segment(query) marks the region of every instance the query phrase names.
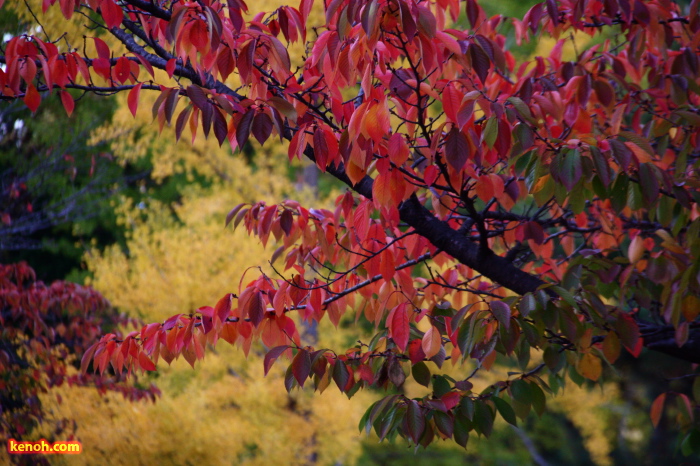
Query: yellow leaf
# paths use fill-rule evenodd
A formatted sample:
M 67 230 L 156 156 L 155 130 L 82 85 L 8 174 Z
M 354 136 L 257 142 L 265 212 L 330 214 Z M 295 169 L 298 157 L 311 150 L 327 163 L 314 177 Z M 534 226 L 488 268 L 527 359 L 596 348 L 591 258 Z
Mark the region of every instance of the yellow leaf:
M 655 232 L 663 240 L 661 245 L 668 250 L 679 254 L 683 254 L 686 252 L 669 233 L 662 229 L 660 229 Z
M 543 189 L 549 179 L 551 175 L 547 174 L 543 176 L 539 178 L 539 179 L 534 185 L 531 191 L 533 194 Z
M 631 242 L 628 248 L 628 257 L 631 263 L 636 263 L 642 258 L 645 251 L 644 242 L 641 236 L 636 236 Z
M 584 353 L 579 361 L 577 365 L 577 371 L 583 376 L 593 381 L 597 381 L 602 373 L 602 364 L 600 359 L 596 356 L 590 353 Z

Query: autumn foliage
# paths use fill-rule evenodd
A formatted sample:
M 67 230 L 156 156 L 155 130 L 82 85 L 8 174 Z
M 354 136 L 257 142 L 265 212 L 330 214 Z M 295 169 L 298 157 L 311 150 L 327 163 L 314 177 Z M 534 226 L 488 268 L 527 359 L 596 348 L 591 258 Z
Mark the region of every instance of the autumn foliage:
M 72 386 L 94 386 L 102 393 L 115 391 L 134 401 L 144 399 L 154 400 L 159 393 L 156 387 L 140 388 L 129 382 L 119 373 L 93 374 L 78 371 L 77 368 L 86 348 L 94 344 L 108 328 L 136 323 L 131 319 L 117 313 L 103 297 L 93 289 L 67 282 L 57 281 L 49 285 L 37 280 L 34 271 L 25 263 L 10 265 L 0 265 L 0 405 L 0 438 L 4 441 L 9 438 L 21 439 L 40 424 L 49 422 L 53 427 L 53 435 L 72 434 L 75 429 L 72 419 L 55 418 L 43 408 L 41 395 L 65 384 Z
M 289 159 L 310 159 L 320 171 L 348 185 L 332 210 L 308 208 L 291 199 L 272 206 L 263 202 L 234 206 L 223 224 L 244 228 L 264 244 L 274 243 L 275 276 L 252 270 L 217 303 L 149 325 L 123 337 L 108 333 L 84 352 L 83 370 L 127 372 L 155 370 L 157 361 L 183 357 L 194 366 L 220 338 L 247 351 L 259 339 L 268 349 L 263 368 L 286 361 L 286 389 L 312 384 L 320 392 L 332 384 L 349 396 L 363 388 L 400 387 L 409 376 L 428 389 L 421 399 L 391 393 L 370 406 L 359 426 L 384 438 L 399 435 L 424 446 L 443 437 L 465 446 L 471 431 L 488 436 L 497 415 L 514 424 L 532 411 L 543 412 L 548 394 L 555 393 L 567 382 L 598 381 L 624 351 L 636 357 L 645 349 L 663 352 L 694 364 L 700 363 L 700 180 L 698 172 L 700 149 L 700 6 L 697 0 L 686 6 L 666 0 L 548 0 L 532 7 L 522 19 L 489 18 L 475 0 L 334 0 L 323 3 L 326 24 L 307 24 L 312 0 L 266 12 L 250 12 L 243 0 L 152 3 L 144 0 L 91 0 L 85 5 L 73 0 L 46 1 L 44 9 L 58 3 L 66 19 L 92 8 L 102 30 L 122 44 L 112 49 L 97 35 L 86 37 L 88 55 L 32 36 L 15 36 L 4 46 L 0 83 L 3 99 L 22 99 L 32 111 L 46 98 L 60 98 L 69 115 L 75 104 L 70 89 L 101 93 L 127 92 L 129 109 L 136 114 L 142 92 L 158 93 L 151 112 L 160 129 L 170 126 L 179 140 L 186 130 L 241 149 L 253 138 L 262 145 L 273 136 L 287 141 Z M 299 326 L 326 318 L 335 323 L 364 320 L 374 327 L 374 337 L 348 348 L 312 348 L 299 338 Z M 497 358 L 514 360 L 510 377 L 476 393 L 469 378 L 493 365 Z M 695 412 L 699 399 L 673 392 L 686 408 L 684 452 L 700 446 Z M 548 55 L 522 61 L 513 50 L 543 35 L 559 39 Z M 458 381 L 440 372 L 445 363 L 473 367 L 471 375 Z M 592 38 L 592 44 L 565 57 L 564 47 L 580 35 Z M 293 64 L 286 47 L 295 41 L 306 44 L 303 60 Z M 666 395 L 653 404 L 652 419 L 658 423 Z

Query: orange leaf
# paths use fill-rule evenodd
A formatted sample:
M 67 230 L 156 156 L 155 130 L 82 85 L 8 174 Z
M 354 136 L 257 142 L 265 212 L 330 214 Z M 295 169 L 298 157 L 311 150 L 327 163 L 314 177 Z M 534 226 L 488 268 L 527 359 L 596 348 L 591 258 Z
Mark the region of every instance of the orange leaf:
M 230 344 L 234 344 L 238 337 L 237 324 L 233 322 L 224 323 L 219 336 Z
M 431 358 L 437 354 L 442 346 L 442 342 L 440 333 L 433 325 L 426 332 L 423 337 L 421 345 L 426 358 Z
M 608 361 L 608 362 L 612 364 L 618 359 L 621 350 L 621 346 L 619 338 L 615 332 L 610 332 L 605 338 L 602 344 L 603 353 Z
M 388 207 L 392 205 L 392 194 L 390 186 L 390 173 L 388 170 L 387 172 L 378 174 L 374 181 L 372 189 L 372 195 L 375 207 L 377 208 L 384 207 Z
M 41 97 L 39 93 L 33 84 L 29 83 L 26 90 L 25 96 L 23 100 L 27 106 L 33 113 L 37 110 L 39 106 L 41 101 Z

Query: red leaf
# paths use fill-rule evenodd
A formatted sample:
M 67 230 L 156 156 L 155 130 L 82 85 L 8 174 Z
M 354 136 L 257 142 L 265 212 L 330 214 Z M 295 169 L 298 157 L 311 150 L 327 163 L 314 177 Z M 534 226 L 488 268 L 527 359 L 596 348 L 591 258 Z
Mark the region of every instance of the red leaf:
M 323 135 L 323 131 L 320 127 L 313 133 L 313 141 L 314 155 L 316 160 L 316 164 L 322 172 L 325 172 L 328 164 L 329 158 L 329 149 L 327 145 L 325 137 Z
M 304 383 L 308 377 L 310 373 L 311 369 L 311 360 L 310 355 L 308 351 L 301 349 L 297 354 L 293 360 L 291 365 L 293 374 L 299 385 L 303 387 Z
M 172 58 L 174 59 L 167 60 L 169 61 L 166 64 L 166 71 L 170 79 L 171 78 L 172 78 L 176 68 L 176 59 Z
M 131 68 L 129 59 L 125 57 L 120 57 L 116 62 L 114 69 L 114 74 L 115 78 L 120 84 L 124 84 L 129 78 L 131 74 Z
M 481 8 L 479 6 L 476 0 L 466 0 L 466 13 L 472 29 L 476 29 L 479 16 Z
M 144 370 L 149 371 L 155 371 L 156 367 L 154 363 L 151 360 L 144 352 L 140 352 L 138 358 L 140 367 Z
M 272 349 L 265 355 L 264 360 L 264 375 L 266 376 L 274 363 L 279 356 L 290 347 L 287 345 L 282 345 L 284 346 L 279 346 Z
M 285 235 L 290 236 L 293 226 L 293 213 L 289 210 L 285 209 L 280 216 L 280 226 L 285 234 Z
M 60 0 L 59 3 L 61 11 L 63 15 L 66 19 L 70 19 L 72 16 L 74 11 L 75 5 L 74 1 L 72 0 Z M 45 6 L 48 3 L 44 3 Z
M 133 87 L 129 92 L 127 99 L 128 106 L 133 116 L 135 117 L 138 106 L 140 93 L 143 83 L 139 83 Z
M 251 127 L 253 122 L 255 111 L 251 109 L 246 112 L 241 118 L 236 129 L 236 140 L 238 144 L 238 147 L 242 150 L 249 137 L 251 131 Z
M 625 347 L 633 356 L 638 357 L 641 352 L 643 343 L 638 326 L 633 317 L 625 313 L 619 313 L 615 328 L 619 336 L 621 341 Z
M 487 54 L 479 45 L 473 43 L 469 45 L 469 52 L 471 60 L 472 67 L 483 84 L 487 80 L 490 64 L 490 60 Z
M 450 82 L 444 89 L 442 95 L 443 111 L 444 109 L 445 114 L 450 121 L 457 123 L 457 114 L 458 114 L 462 99 L 462 95 Z
M 41 97 L 39 93 L 33 84 L 29 83 L 26 90 L 23 100 L 25 104 L 33 113 L 37 110 L 41 102 Z
M 111 80 L 110 79 L 111 67 L 109 59 L 103 58 L 97 58 L 92 61 L 92 66 L 96 73 L 101 77 L 107 81 Z
M 559 14 L 555 0 L 546 0 L 546 6 L 547 12 L 551 19 L 555 27 L 559 24 Z
M 121 8 L 112 0 L 102 0 L 100 7 L 101 14 L 105 21 L 106 26 L 110 29 L 116 27 L 120 25 L 123 19 L 123 12 Z
M 248 315 L 252 324 L 257 328 L 264 317 L 265 309 L 266 311 L 265 302 L 261 291 L 255 291 L 251 296 L 248 302 Z
M 106 43 L 102 40 L 98 38 L 94 38 L 94 42 L 97 53 L 99 58 L 103 59 L 107 59 L 107 60 L 111 58 L 111 53 Z
M 461 170 L 466 163 L 469 156 L 470 147 L 465 135 L 454 126 L 447 135 L 445 143 L 445 156 L 449 164 L 456 170 Z
M 393 311 L 390 327 L 391 337 L 396 345 L 402 352 L 405 351 L 408 344 L 409 334 L 410 332 L 408 312 L 405 304 L 401 304 Z
M 256 140 L 262 145 L 269 137 L 271 133 L 273 125 L 271 118 L 266 113 L 262 112 L 257 112 L 254 117 L 252 125 L 252 133 Z
M 240 203 L 231 210 L 227 215 L 225 223 L 225 226 L 228 226 L 232 220 L 241 209 L 248 204 L 242 203 Z
M 60 97 L 65 110 L 68 116 L 70 117 L 74 109 L 75 105 L 74 101 L 72 97 L 68 92 L 64 91 L 59 91 Z
M 408 348 L 409 358 L 412 364 L 416 364 L 417 362 L 422 361 L 426 358 L 426 356 L 422 348 L 422 339 L 414 339 L 409 343 Z
M 232 293 L 228 293 L 218 301 L 214 309 L 214 315 L 218 318 L 220 322 L 225 322 L 229 316 L 231 312 L 233 295 Z
M 150 75 L 153 79 L 154 77 L 155 79 L 154 70 L 151 64 L 145 58 L 140 55 L 136 53 L 133 53 L 133 54 Z
M 213 110 L 213 129 L 220 147 L 226 139 L 228 132 L 228 127 L 225 116 L 222 112 L 218 107 L 212 106 Z
M 661 393 L 653 402 L 651 408 L 650 415 L 654 428 L 656 428 L 661 418 L 666 397 L 666 393 Z
M 85 352 L 81 360 L 81 373 L 85 374 L 98 346 L 99 342 L 89 347 Z
M 543 244 L 545 238 L 545 234 L 544 230 L 540 224 L 534 221 L 530 221 L 518 227 L 516 237 L 520 240 L 525 240 L 532 239 L 535 243 L 539 245 Z M 519 233 L 520 237 L 518 237 Z

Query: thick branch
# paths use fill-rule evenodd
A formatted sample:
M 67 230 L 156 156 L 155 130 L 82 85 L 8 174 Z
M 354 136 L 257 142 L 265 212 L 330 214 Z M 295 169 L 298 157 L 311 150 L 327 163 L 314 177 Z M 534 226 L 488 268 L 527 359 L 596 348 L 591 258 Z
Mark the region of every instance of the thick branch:
M 539 286 L 546 284 L 542 280 L 519 269 L 506 259 L 482 248 L 452 228 L 445 222 L 434 216 L 414 195 L 400 205 L 399 210 L 401 220 L 413 228 L 420 235 L 424 237 L 437 247 L 453 257 L 463 264 L 473 269 L 492 281 L 505 287 L 521 295 L 526 293 L 535 291 Z M 374 180 L 370 177 L 366 176 L 356 184 L 351 183 L 342 166 L 338 168 L 329 167 L 328 172 L 368 199 L 372 199 L 372 188 Z M 312 148 L 307 147 L 305 154 L 308 158 L 315 160 Z
M 675 336 L 675 329 L 671 326 L 660 326 L 643 322 L 639 323 L 644 341 L 644 346 L 649 349 L 656 351 L 696 364 L 700 364 L 700 328 L 694 328 L 689 331 L 689 336 L 687 342 L 682 346 L 678 346 Z

